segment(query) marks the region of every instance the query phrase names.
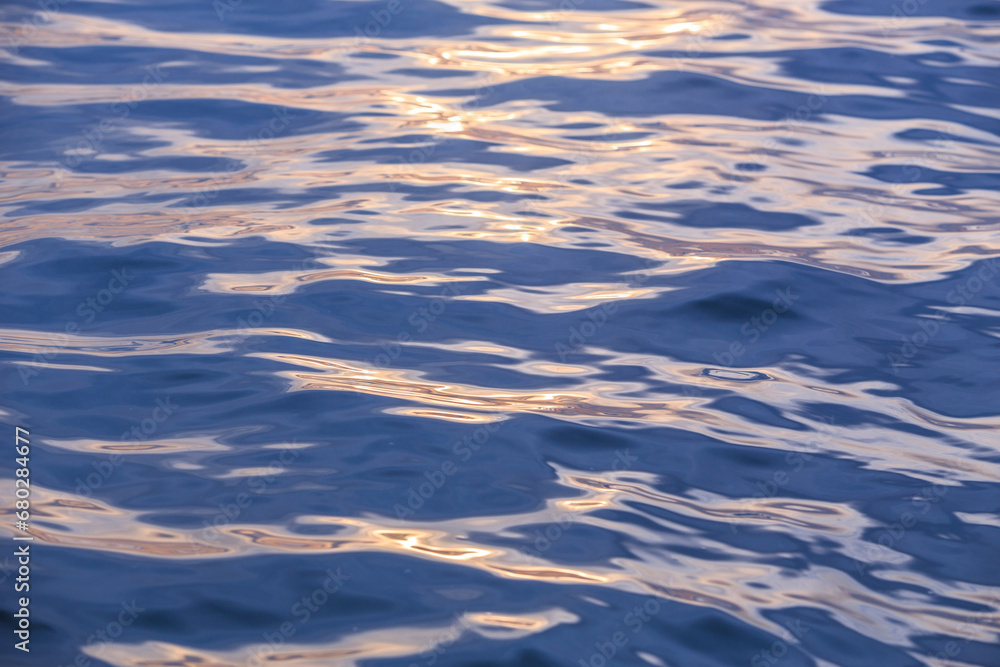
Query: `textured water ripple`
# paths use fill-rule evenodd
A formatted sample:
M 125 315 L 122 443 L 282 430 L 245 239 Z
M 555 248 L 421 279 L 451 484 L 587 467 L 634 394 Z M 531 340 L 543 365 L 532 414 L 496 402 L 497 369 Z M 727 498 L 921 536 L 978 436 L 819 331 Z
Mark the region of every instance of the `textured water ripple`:
M 1000 665 L 1000 457 L 998 193 L 1000 189 L 999 13 L 992 2 L 543 0 L 360 0 L 107 2 L 14 0 L 1 7 L 0 269 L 4 277 L 0 346 L 4 419 L 32 429 L 33 527 L 40 592 L 33 592 L 34 656 L 3 648 L 3 665 L 450 665 L 818 666 L 823 665 Z M 0 491 L 5 516 L 15 512 L 13 495 Z M 122 608 L 136 618 L 113 631 Z

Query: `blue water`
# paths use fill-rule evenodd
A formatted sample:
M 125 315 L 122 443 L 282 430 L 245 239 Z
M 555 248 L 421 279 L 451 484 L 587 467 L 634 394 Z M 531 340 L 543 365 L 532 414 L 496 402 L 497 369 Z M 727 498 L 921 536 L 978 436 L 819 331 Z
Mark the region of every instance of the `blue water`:
M 752 2 L 628 0 L 167 0 L 8 0 L 2 4 L 0 404 L 4 419 L 0 587 L 3 667 L 434 666 L 1000 666 L 1000 49 L 1000 3 L 990 0 L 761 0 Z M 31 540 L 30 653 L 16 649 L 15 620 L 18 535 Z M 30 524 L 15 528 L 15 426 L 30 431 Z

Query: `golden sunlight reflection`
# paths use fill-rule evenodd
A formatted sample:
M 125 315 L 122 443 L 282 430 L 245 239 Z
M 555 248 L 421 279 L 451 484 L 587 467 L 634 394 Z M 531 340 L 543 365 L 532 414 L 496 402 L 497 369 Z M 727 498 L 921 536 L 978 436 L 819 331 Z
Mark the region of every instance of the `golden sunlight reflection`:
M 216 330 L 166 338 L 159 336 L 90 336 L 82 334 L 66 334 L 10 329 L 0 329 L 0 350 L 43 356 L 76 354 L 100 357 L 140 356 L 170 354 L 217 354 L 230 350 L 226 343 L 236 337 L 251 335 L 262 336 L 284 336 L 329 343 L 334 341 L 326 337 L 306 330 L 270 328 Z
M 312 158 L 316 142 L 295 136 L 276 138 L 269 148 L 270 161 L 253 160 L 253 152 L 233 142 L 209 142 L 179 129 L 168 130 L 178 149 L 211 158 L 248 154 L 245 170 L 206 179 L 179 172 L 124 174 L 112 183 L 98 174 L 39 169 L 12 172 L 12 196 L 6 210 L 53 196 L 49 183 L 55 178 L 63 197 L 106 198 L 109 204 L 74 214 L 39 212 L 20 215 L 0 231 L 0 244 L 8 245 L 36 238 L 101 239 L 118 244 L 142 243 L 151 236 L 191 246 L 206 245 L 206 238 L 229 243 L 250 235 L 311 246 L 331 239 L 329 227 L 309 225 L 310 220 L 361 209 L 375 209 L 383 213 L 358 225 L 336 229 L 338 237 L 405 236 L 420 240 L 481 239 L 499 243 L 568 244 L 576 239 L 567 229 L 587 228 L 600 241 L 625 254 L 712 264 L 727 259 L 777 259 L 884 281 L 910 281 L 938 277 L 990 252 L 996 225 L 988 198 L 974 192 L 954 196 L 945 204 L 896 190 L 888 193 L 856 183 L 834 183 L 804 177 L 803 162 L 811 154 L 837 151 L 844 161 L 870 162 L 872 153 L 898 155 L 898 145 L 872 146 L 866 120 L 853 118 L 850 137 L 838 124 L 819 134 L 795 127 L 810 143 L 809 149 L 782 149 L 769 159 L 767 181 L 755 176 L 718 200 L 743 202 L 751 191 L 774 188 L 762 210 L 797 211 L 798 196 L 807 197 L 820 209 L 855 202 L 854 210 L 817 220 L 820 224 L 786 234 L 743 229 L 705 229 L 595 215 L 595 208 L 606 209 L 625 194 L 637 202 L 663 196 L 658 185 L 665 176 L 680 183 L 718 168 L 700 162 L 681 136 L 726 140 L 734 162 L 757 150 L 763 130 L 735 122 L 713 126 L 678 117 L 668 126 L 639 118 L 614 120 L 578 113 L 579 121 L 599 123 L 611 140 L 583 141 L 513 122 L 510 109 L 463 109 L 452 100 L 437 101 L 402 92 L 395 103 L 415 112 L 412 127 L 393 127 L 377 117 L 371 121 L 386 138 L 385 150 L 397 150 L 391 138 L 398 132 L 425 131 L 429 151 L 435 136 L 454 136 L 508 146 L 555 159 L 571 157 L 570 166 L 535 170 L 529 178 L 466 163 L 459 168 L 437 163 L 386 165 L 357 162 L 334 170 Z M 256 187 L 263 179 L 283 183 L 288 190 L 304 193 L 335 181 L 370 189 L 375 182 L 459 184 L 469 188 L 545 196 L 513 207 L 457 199 L 415 203 L 378 190 L 350 199 L 324 198 L 285 209 L 272 206 L 188 206 L 202 189 Z M 844 235 L 848 230 L 865 226 L 861 215 L 873 196 L 881 199 L 880 207 L 906 215 L 909 227 L 932 236 L 919 266 L 902 264 L 898 255 L 862 236 Z M 410 279 L 354 265 L 331 250 L 341 260 L 327 272 L 307 272 L 301 276 L 274 276 L 260 282 L 238 282 L 238 276 L 218 278 L 236 283 L 219 288 L 263 288 L 277 281 L 351 279 L 385 283 Z M 996 159 L 972 143 L 952 143 L 942 157 L 973 167 Z M 177 207 L 128 203 L 120 199 L 138 191 L 170 192 Z M 626 168 L 632 183 L 627 193 L 603 184 Z M 649 136 L 620 141 L 615 135 L 637 131 Z M 877 121 L 903 132 L 905 121 Z M 781 123 L 774 123 L 763 133 L 782 133 Z M 571 182 L 581 178 L 592 182 L 585 189 Z M 942 122 L 940 132 L 962 132 Z M 430 284 L 446 277 L 421 275 Z M 443 215 L 456 218 L 455 224 L 442 224 Z M 630 160 L 615 160 L 624 151 Z
M 684 516 L 726 525 L 755 525 L 767 529 L 783 524 L 784 532 L 809 543 L 834 543 L 865 558 L 863 532 L 877 524 L 865 516 L 837 503 L 733 500 L 699 492 L 694 498 L 655 490 L 656 476 L 636 471 L 603 471 L 600 476 L 554 467 L 563 485 L 583 495 L 547 501 L 544 507 L 524 513 L 417 522 L 379 517 L 298 516 L 295 524 L 337 527 L 334 536 L 299 535 L 273 525 L 228 523 L 209 529 L 166 528 L 144 522 L 144 512 L 115 508 L 102 501 L 37 487 L 33 506 L 38 520 L 30 531 L 37 541 L 53 546 L 124 553 L 140 557 L 192 560 L 271 553 L 330 554 L 364 551 L 392 553 L 471 567 L 511 580 L 528 579 L 551 584 L 574 583 L 628 590 L 716 608 L 773 632 L 776 626 L 761 613 L 793 604 L 826 604 L 837 588 L 816 596 L 815 577 L 808 571 L 792 578 L 780 564 L 745 564 L 753 555 L 712 538 L 713 533 L 692 529 Z M 606 565 L 566 567 L 539 554 L 469 540 L 470 531 L 485 535 L 529 535 L 531 526 L 560 526 L 560 534 L 582 524 L 601 531 L 622 532 L 624 523 L 600 515 L 607 509 L 641 516 L 641 520 L 627 523 L 628 556 L 612 558 Z M 876 598 L 871 613 L 889 620 L 904 616 L 915 625 L 930 630 L 947 621 L 939 610 L 916 600 L 889 605 Z M 952 597 L 971 599 L 985 594 L 986 587 L 965 585 L 947 590 Z M 490 626 L 519 626 L 521 622 L 499 617 L 484 622 Z M 880 556 L 871 566 L 884 569 L 891 562 Z M 857 583 L 839 582 L 840 589 L 853 590 Z M 880 623 L 869 635 L 883 632 L 889 627 Z M 729 553 L 730 560 L 715 559 L 713 553 Z M 523 621 L 526 629 L 540 627 L 534 622 Z M 642 511 L 644 504 L 658 509 L 655 513 Z M 913 572 L 914 580 L 925 581 L 925 575 Z M 2 511 L 11 515 L 12 505 Z
M 189 452 L 215 452 L 232 450 L 231 446 L 224 445 L 216 438 L 206 436 L 202 437 L 150 438 L 141 440 L 107 441 L 88 439 L 59 439 L 47 438 L 43 441 L 45 445 L 76 452 L 131 454 L 163 454 Z
M 35 368 L 56 369 L 66 371 L 74 370 L 94 372 L 113 372 L 112 369 L 94 366 L 71 364 L 63 364 L 51 363 L 33 360 L 34 361 L 15 361 L 9 362 L 15 365 Z
M 286 642 L 277 650 L 264 643 L 225 650 L 209 650 L 156 641 L 149 641 L 135 644 L 121 643 L 106 643 L 96 648 L 88 647 L 82 650 L 89 655 L 119 664 L 140 665 L 144 667 L 228 667 L 250 663 L 254 658 L 285 667 L 315 667 L 319 665 L 357 665 L 360 661 L 382 658 L 397 658 L 434 652 L 435 647 L 442 652 L 462 636 L 477 635 L 494 640 L 513 640 L 540 633 L 562 624 L 573 624 L 580 621 L 579 616 L 560 608 L 548 608 L 520 614 L 485 612 L 481 611 L 456 614 L 450 623 L 443 624 L 355 631 L 325 642 L 309 643 Z M 334 597 L 330 604 L 338 604 Z
M 467 385 L 437 383 L 420 379 L 419 374 L 410 371 L 361 367 L 347 361 L 300 355 L 269 353 L 252 353 L 253 356 L 312 369 L 308 371 L 277 371 L 276 375 L 291 381 L 291 391 L 306 391 L 325 390 L 358 392 L 408 400 L 426 405 L 492 412 L 541 412 L 558 417 L 577 417 L 586 416 L 639 419 L 650 421 L 674 421 L 683 414 L 684 399 L 665 401 L 640 401 L 615 398 L 614 394 L 639 389 L 639 385 L 590 383 L 581 385 L 574 391 L 539 392 L 520 390 L 499 391 Z
M 255 273 L 250 276 L 243 274 L 209 274 L 199 288 L 209 292 L 222 293 L 260 293 L 270 295 L 285 295 L 293 293 L 296 289 L 309 283 L 338 280 L 358 280 L 366 282 L 390 285 L 406 285 L 410 284 L 430 286 L 437 286 L 448 283 L 481 280 L 486 278 L 474 276 L 419 275 L 378 272 L 371 269 L 353 268 L 338 268 L 327 270 L 281 271 Z M 335 263 L 347 263 L 360 260 L 345 258 Z M 333 264 L 334 260 L 323 259 L 319 260 L 307 260 Z
M 491 288 L 479 294 L 459 295 L 453 298 L 458 301 L 503 302 L 537 313 L 561 313 L 581 311 L 606 303 L 610 309 L 618 306 L 609 305 L 619 300 L 632 299 L 651 299 L 674 289 L 670 287 L 625 289 L 623 285 L 591 284 L 581 282 L 546 286 L 543 290 L 535 286 L 529 289 L 518 287 L 499 287 Z M 635 274 L 622 274 L 621 279 L 623 284 L 635 278 Z
M 352 665 L 436 654 L 463 638 L 501 641 L 588 631 L 587 604 L 611 616 L 627 595 L 654 596 L 703 619 L 706 610 L 782 638 L 789 609 L 829 620 L 915 657 L 944 632 L 993 645 L 1000 629 L 997 607 L 997 588 L 958 569 L 980 557 L 975 549 L 941 566 L 926 557 L 962 548 L 960 529 L 995 536 L 1000 514 L 976 493 L 1000 482 L 1000 417 L 938 414 L 908 374 L 862 373 L 832 347 L 816 357 L 788 346 L 842 323 L 816 290 L 741 363 L 706 366 L 740 331 L 738 314 L 753 286 L 782 274 L 815 286 L 825 274 L 845 303 L 868 291 L 921 300 L 942 331 L 911 369 L 932 369 L 946 351 L 959 361 L 937 367 L 935 379 L 968 396 L 976 335 L 997 343 L 997 304 L 986 290 L 974 303 L 924 297 L 998 251 L 996 104 L 982 73 L 996 68 L 997 22 L 918 16 L 880 18 L 843 12 L 824 0 L 565 3 L 547 0 L 468 0 L 447 4 L 371 39 L 351 32 L 365 2 L 308 3 L 335 11 L 335 19 L 272 35 L 236 0 L 227 23 L 203 0 L 198 37 L 142 15 L 155 4 L 110 0 L 50 11 L 26 48 L 0 49 L 0 59 L 16 76 L 4 89 L 12 114 L 50 123 L 51 145 L 17 128 L 0 164 L 0 268 L 40 267 L 12 281 L 22 302 L 49 289 L 20 282 L 79 275 L 90 251 L 48 275 L 50 247 L 94 245 L 149 272 L 94 328 L 45 330 L 44 310 L 23 312 L 0 329 L 0 347 L 17 373 L 44 373 L 60 400 L 89 382 L 104 388 L 135 375 L 178 388 L 176 402 L 193 411 L 145 437 L 66 430 L 66 423 L 133 427 L 149 416 L 155 396 L 138 393 L 110 408 L 69 407 L 58 434 L 31 443 L 73 481 L 58 487 L 51 473 L 32 480 L 30 537 L 56 561 L 106 562 L 137 572 L 225 571 L 223 585 L 250 580 L 261 563 L 283 575 L 254 582 L 260 619 L 281 613 L 268 590 L 311 586 L 307 572 L 356 563 L 392 562 L 372 586 L 359 572 L 330 603 L 344 619 L 271 647 L 253 636 L 131 637 L 79 650 L 111 665 L 202 667 Z M 440 495 L 416 508 L 406 493 L 433 479 L 421 462 L 449 449 L 432 431 L 495 433 L 442 484 Z M 870 509 L 925 487 L 951 494 L 906 539 L 880 545 L 886 526 Z M 167 590 L 170 609 L 212 614 L 235 604 L 210 583 Z M 158 59 L 166 79 L 148 88 L 134 116 L 112 112 L 137 88 L 129 54 Z M 402 342 L 409 309 L 440 294 L 452 303 L 436 328 Z M 881 484 L 868 499 L 850 489 L 803 495 L 814 479 L 835 482 L 839 471 Z M 620 318 L 584 341 L 570 338 L 597 306 Z M 0 492 L 0 537 L 15 536 L 15 499 Z M 803 461 L 804 473 L 785 486 L 764 461 Z M 885 313 L 858 309 L 871 329 L 896 336 Z M 116 51 L 122 60 L 87 77 L 76 68 Z M 309 432 L 299 414 L 330 436 L 327 443 L 283 441 Z M 256 326 L 237 326 L 262 301 L 274 310 Z M 224 510 L 243 490 L 251 502 L 234 517 Z M 936 395 L 933 402 L 959 414 L 970 405 Z M 443 601 L 462 611 L 443 619 L 427 612 Z M 676 667 L 671 657 L 637 653 L 647 664 Z M 376 361 L 393 339 L 401 353 L 384 366 Z M 870 354 L 877 339 L 863 332 L 851 343 Z M 269 464 L 287 449 L 303 456 L 279 468 Z M 166 574 L 148 581 L 152 609 Z M 7 422 L 37 417 L 0 407 Z M 75 315 L 69 307 L 49 321 L 62 327 Z M 412 603 L 423 617 L 395 623 Z M 2 24 L 16 40 L 25 27 L 8 20 Z M 401 601 L 396 581 L 417 582 Z M 437 24 L 437 9 L 458 23 Z M 273 114 L 290 121 L 274 132 Z
M 580 380 L 572 390 L 498 390 L 473 385 L 434 382 L 416 371 L 359 366 L 355 362 L 310 356 L 267 353 L 251 353 L 259 357 L 311 369 L 307 371 L 274 371 L 290 383 L 289 391 L 336 391 L 357 392 L 405 401 L 423 408 L 386 406 L 383 410 L 451 421 L 474 420 L 471 415 L 487 413 L 494 420 L 499 414 L 540 413 L 559 419 L 594 425 L 614 421 L 620 428 L 631 421 L 638 427 L 652 423 L 668 424 L 714 438 L 723 433 L 728 441 L 747 446 L 818 452 L 824 450 L 847 452 L 873 469 L 887 470 L 938 484 L 948 479 L 1000 481 L 1000 465 L 987 459 L 988 449 L 974 448 L 975 458 L 970 458 L 970 443 L 944 441 L 932 436 L 900 431 L 893 446 L 885 443 L 878 424 L 850 429 L 832 429 L 823 424 L 813 424 L 814 434 L 805 441 L 788 433 L 787 429 L 745 420 L 740 416 L 711 409 L 712 398 L 700 395 L 703 390 L 716 388 L 718 381 L 703 375 L 700 367 L 674 372 L 673 362 L 645 356 L 631 360 L 638 367 L 648 367 L 667 381 L 698 389 L 694 395 L 662 395 L 656 400 L 636 398 L 643 386 L 629 383 L 605 383 L 591 379 Z M 830 395 L 822 389 L 789 377 L 778 377 L 769 382 L 747 384 L 735 381 L 730 387 L 793 415 L 800 403 L 814 400 L 830 401 Z M 839 402 L 849 405 L 865 402 L 867 386 L 841 385 Z M 629 358 L 613 355 L 608 351 L 607 356 L 627 365 Z M 525 373 L 531 364 L 517 365 Z M 902 403 L 897 410 L 908 409 Z
M 404 408 L 389 408 L 383 411 L 387 414 L 394 414 L 425 418 L 437 419 L 459 423 L 476 424 L 492 423 L 505 420 L 502 416 L 489 414 L 485 415 L 481 414 L 448 410 L 402 407 Z

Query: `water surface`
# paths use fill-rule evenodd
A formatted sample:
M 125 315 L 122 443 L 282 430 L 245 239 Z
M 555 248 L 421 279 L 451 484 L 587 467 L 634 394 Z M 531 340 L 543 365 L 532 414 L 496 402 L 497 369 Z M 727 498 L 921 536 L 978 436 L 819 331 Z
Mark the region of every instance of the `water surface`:
M 7 2 L 3 6 L 0 124 L 3 416 L 32 432 L 32 654 L 12 650 L 8 613 L 3 665 L 372 667 L 650 665 L 658 667 L 1000 665 L 1000 456 L 998 161 L 1000 157 L 1000 3 L 984 0 L 861 1 L 457 0 L 208 0 Z M 4 611 L 13 613 L 13 452 L 7 452 L 4 488 Z

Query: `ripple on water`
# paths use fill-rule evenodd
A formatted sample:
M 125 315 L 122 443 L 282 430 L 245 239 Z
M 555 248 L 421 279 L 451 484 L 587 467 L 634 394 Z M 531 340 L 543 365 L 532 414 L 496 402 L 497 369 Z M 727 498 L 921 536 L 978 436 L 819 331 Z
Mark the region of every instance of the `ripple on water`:
M 0 664 L 191 665 L 611 665 L 667 665 L 1000 665 L 1000 549 L 997 336 L 1000 331 L 997 12 L 979 0 L 659 3 L 644 0 L 346 1 L 48 3 L 12 0 L 0 8 L 8 33 L 2 67 L 0 182 L 4 417 L 32 430 L 33 660 L 3 652 Z M 87 640 L 117 623 L 124 606 L 142 611 L 111 643 Z M 13 514 L 15 497 L 0 490 L 0 507 Z

